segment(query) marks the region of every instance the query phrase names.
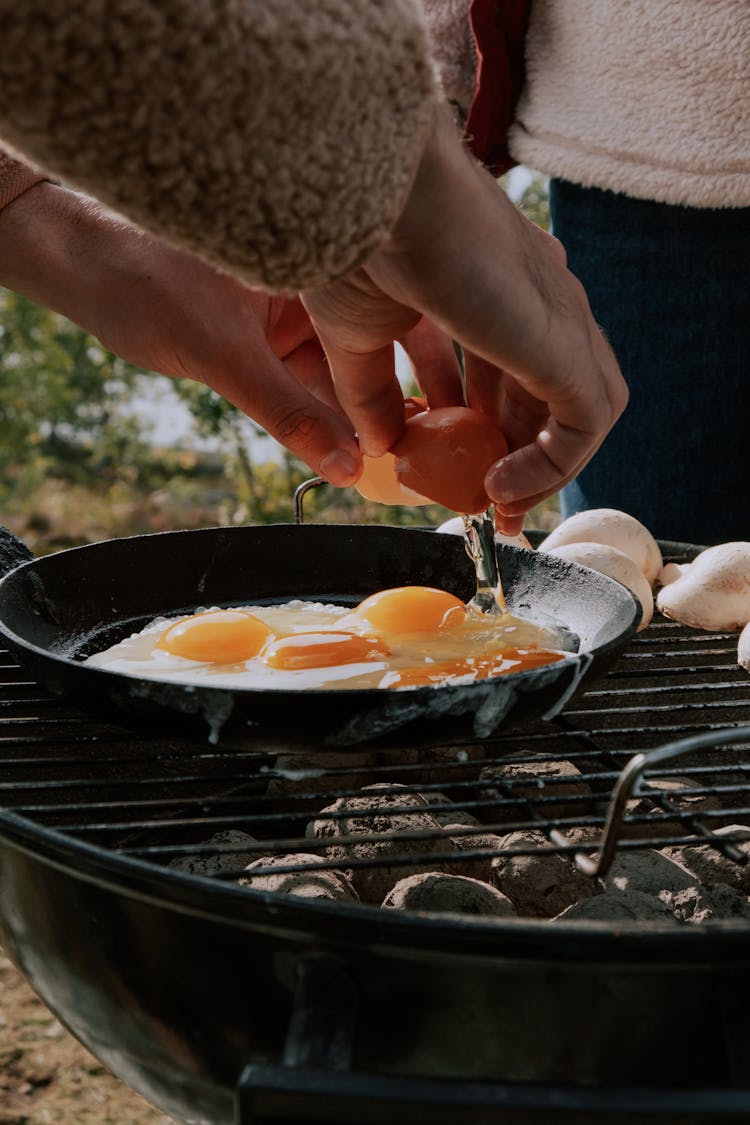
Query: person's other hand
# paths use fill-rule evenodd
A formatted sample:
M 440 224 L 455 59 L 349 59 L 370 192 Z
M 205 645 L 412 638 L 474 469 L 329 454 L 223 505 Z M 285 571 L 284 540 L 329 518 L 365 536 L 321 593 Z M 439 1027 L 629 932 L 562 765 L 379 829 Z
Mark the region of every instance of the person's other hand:
M 205 383 L 250 416 L 270 434 L 332 483 L 344 487 L 358 478 L 363 463 L 353 427 L 337 401 L 325 355 L 299 298 L 257 293 L 192 256 L 143 234 L 135 227 L 79 194 L 42 182 L 0 211 L 0 283 L 65 315 L 98 338 L 105 347 L 146 370 Z
M 359 433 L 363 449 L 374 456 L 389 448 L 398 437 L 404 421 L 387 349 L 391 339 L 406 336 L 424 314 L 467 352 L 468 401 L 496 415 L 509 440 L 510 452 L 487 473 L 486 487 L 495 504 L 498 527 L 510 534 L 518 532 L 529 509 L 570 481 L 590 459 L 626 405 L 628 391 L 612 352 L 594 320 L 581 285 L 566 267 L 561 244 L 523 217 L 488 173 L 467 153 L 446 111 L 439 111 L 406 205 L 388 240 L 357 271 L 321 289 L 303 294 L 303 300 L 328 355 L 337 396 Z M 426 375 L 428 396 L 431 377 L 446 389 L 456 377 L 445 349 Z

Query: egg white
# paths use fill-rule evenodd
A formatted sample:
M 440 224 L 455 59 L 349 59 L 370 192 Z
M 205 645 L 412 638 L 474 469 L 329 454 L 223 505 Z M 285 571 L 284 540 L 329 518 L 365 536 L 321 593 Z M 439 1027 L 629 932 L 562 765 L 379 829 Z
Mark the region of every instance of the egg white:
M 438 637 L 433 633 L 405 638 L 391 635 L 383 637 L 391 650 L 390 658 L 327 667 L 292 670 L 271 667 L 257 657 L 247 661 L 225 664 L 195 660 L 171 654 L 155 645 L 169 627 L 194 615 L 182 614 L 171 618 L 159 617 L 126 639 L 86 659 L 88 665 L 113 672 L 146 679 L 228 689 L 257 690 L 303 690 L 333 688 L 392 688 L 395 668 L 411 666 L 417 661 L 429 663 L 461 658 L 473 653 L 495 653 L 510 646 L 557 648 L 553 634 L 513 617 L 491 618 L 476 623 L 470 636 L 449 630 Z M 251 613 L 279 634 L 340 630 L 372 634 L 371 627 L 348 607 L 325 603 L 294 600 L 280 605 L 235 607 Z M 447 676 L 446 683 L 469 683 L 473 675 Z M 227 607 L 199 607 L 196 613 Z M 414 690 L 410 685 L 394 690 Z

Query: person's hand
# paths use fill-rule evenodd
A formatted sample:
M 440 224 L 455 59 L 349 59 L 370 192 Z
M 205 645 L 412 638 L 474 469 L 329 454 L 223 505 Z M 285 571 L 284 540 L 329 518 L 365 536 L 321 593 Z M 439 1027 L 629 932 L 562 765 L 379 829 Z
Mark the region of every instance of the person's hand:
M 299 299 L 257 293 L 186 253 L 144 235 L 138 229 L 79 194 L 42 182 L 0 211 L 0 283 L 66 315 L 121 357 L 147 370 L 203 382 L 243 410 L 274 437 L 332 483 L 344 487 L 358 478 L 363 463 L 353 428 L 337 401 L 325 356 Z
M 412 331 L 422 313 L 466 349 L 468 401 L 495 415 L 509 440 L 510 452 L 487 473 L 486 487 L 496 506 L 497 525 L 509 534 L 518 532 L 529 509 L 570 481 L 590 459 L 626 405 L 628 391 L 612 352 L 594 320 L 581 285 L 566 267 L 561 245 L 523 217 L 494 181 L 468 154 L 445 110 L 439 111 L 404 209 L 388 240 L 354 273 L 319 290 L 303 293 L 303 300 L 328 355 L 337 397 L 358 431 L 363 449 L 374 456 L 389 448 L 401 433 L 403 414 L 388 352 L 390 341 Z M 425 375 L 428 398 L 430 378 L 446 389 L 456 378 L 445 350 Z

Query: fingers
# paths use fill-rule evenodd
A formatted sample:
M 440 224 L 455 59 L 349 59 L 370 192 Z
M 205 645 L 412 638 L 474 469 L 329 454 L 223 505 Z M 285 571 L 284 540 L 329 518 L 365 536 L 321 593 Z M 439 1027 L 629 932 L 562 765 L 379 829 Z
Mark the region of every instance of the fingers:
M 304 342 L 316 339 L 308 314 L 299 297 L 271 296 L 256 292 L 253 298 L 265 301 L 266 335 L 270 347 L 282 358 L 291 353 Z
M 591 457 L 623 409 L 628 395 L 618 365 L 595 323 L 581 285 L 567 269 L 561 245 L 523 218 L 488 175 L 471 162 L 461 144 L 454 144 L 445 128 L 438 129 L 428 143 L 409 199 L 392 236 L 371 258 L 366 269 L 383 290 L 420 310 L 489 366 L 475 369 L 471 382 L 474 401 L 498 415 L 507 428 L 512 452 L 487 478 L 490 495 L 501 504 L 522 506 L 560 489 Z M 492 369 L 504 385 L 497 398 L 493 393 L 489 376 Z
M 455 346 L 452 340 L 428 318 L 423 317 L 400 341 L 414 368 L 415 377 L 431 408 L 459 406 L 464 404 L 464 387 Z
M 586 453 L 579 457 L 574 456 L 579 442 L 573 436 L 566 443 L 567 460 L 555 454 L 551 431 L 558 427 L 552 422 L 549 429 L 541 432 L 534 441 L 510 453 L 488 471 L 485 481 L 488 494 L 500 511 L 507 515 L 518 514 L 529 509 L 557 491 L 574 477 L 585 462 L 591 449 L 591 443 L 585 438 L 581 439 L 581 444 Z
M 513 537 L 520 535 L 524 530 L 526 523 L 526 513 L 520 516 L 506 516 L 501 513 L 495 507 L 494 516 L 494 525 L 496 530 L 502 534 Z
M 503 413 L 501 407 L 503 399 L 503 386 L 504 372 L 494 364 L 465 349 L 464 356 L 466 395 L 466 402 L 470 407 L 480 410 L 501 424 Z
M 303 385 L 283 363 L 266 348 L 264 353 L 254 352 L 248 340 L 243 363 L 222 365 L 221 372 L 210 380 L 211 387 L 254 420 L 273 437 L 332 484 L 339 487 L 347 487 L 358 479 L 362 470 L 362 458 L 352 425 L 344 415 L 321 401 Z
M 571 376 L 562 375 L 548 400 L 549 417 L 532 442 L 513 451 L 487 475 L 487 485 L 490 496 L 509 514 L 517 504 L 529 506 L 557 491 L 575 477 L 596 451 L 627 404 L 628 391 L 610 349 L 599 333 L 599 339 L 592 342 L 590 353 L 586 356 L 587 370 L 583 378 L 578 377 L 575 354 L 572 358 L 574 369 Z
M 495 506 L 495 522 L 497 529 L 508 535 L 517 535 L 523 528 L 526 516 L 531 509 L 556 492 L 582 467 L 596 440 L 593 434 L 569 431 L 550 418 L 549 405 L 531 394 L 510 375 L 472 353 L 465 355 L 468 403 L 495 418 L 506 437 L 511 452 L 490 469 L 485 479 L 487 491 Z
M 388 451 L 402 433 L 404 422 L 403 394 L 395 372 L 394 341 L 404 337 L 418 322 L 420 315 L 381 293 L 360 270 L 348 277 L 316 291 L 303 294 L 303 302 L 325 351 L 337 399 L 357 433 L 362 452 L 375 458 Z
M 549 418 L 549 408 L 547 404 L 529 393 L 507 372 L 470 352 L 465 352 L 465 358 L 468 405 L 480 410 L 495 420 L 507 439 L 510 450 L 518 448 L 534 440 Z
M 320 343 L 316 337 L 315 341 L 307 341 L 299 345 L 295 350 L 281 358 L 290 372 L 321 402 L 326 404 L 330 409 L 342 415 L 344 414 L 335 392 L 327 359 Z
M 393 343 L 361 354 L 339 347 L 326 332 L 320 335 L 327 355 L 337 399 L 357 433 L 360 448 L 367 456 L 378 457 L 388 451 L 402 433 L 404 422 L 403 394 L 395 372 Z
M 466 360 L 469 403 L 496 417 L 508 440 L 510 453 L 488 471 L 485 481 L 488 494 L 495 504 L 497 527 L 507 534 L 516 534 L 529 510 L 557 492 L 578 474 L 603 440 L 600 419 L 606 419 L 606 432 L 626 402 L 605 390 L 592 390 L 589 408 L 592 420 L 590 429 L 576 425 L 568 425 L 551 415 L 551 409 L 557 410 L 561 418 L 568 415 L 577 419 L 581 416 L 581 398 L 587 399 L 576 390 L 574 403 L 570 403 L 561 395 L 553 407 L 529 393 L 519 381 L 478 357 L 467 353 Z M 608 384 L 605 377 L 600 381 L 605 388 Z M 605 358 L 608 347 L 603 343 Z
M 271 296 L 253 290 L 252 297 L 256 310 L 264 326 L 268 345 L 274 354 L 285 364 L 288 369 L 317 399 L 339 414 L 344 414 L 335 393 L 325 353 L 308 315 L 299 297 Z
M 536 441 L 512 452 L 490 469 L 485 478 L 485 487 L 495 506 L 496 526 L 506 534 L 515 534 L 523 527 L 524 519 L 529 511 L 557 492 L 575 478 L 602 442 L 592 443 L 589 435 L 566 432 L 553 421 L 537 437 Z M 576 463 L 575 456 L 583 448 L 583 455 Z M 564 464 L 573 465 L 565 471 Z

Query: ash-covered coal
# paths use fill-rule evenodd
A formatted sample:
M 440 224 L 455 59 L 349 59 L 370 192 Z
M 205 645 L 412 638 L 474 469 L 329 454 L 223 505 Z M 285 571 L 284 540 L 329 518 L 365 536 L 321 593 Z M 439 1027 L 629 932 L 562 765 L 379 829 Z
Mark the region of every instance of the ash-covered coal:
M 583 873 L 575 856 L 595 854 L 601 843 L 608 798 L 569 760 L 537 760 L 530 756 L 480 767 L 470 786 L 462 773 L 456 776 L 456 789 L 442 792 L 442 779 L 420 787 L 394 781 L 357 786 L 369 763 L 356 760 L 334 773 L 349 789 L 333 800 L 301 776 L 282 795 L 291 806 L 302 797 L 304 839 L 290 841 L 289 851 L 265 854 L 263 840 L 231 829 L 210 838 L 196 855 L 179 855 L 169 865 L 192 874 L 235 879 L 249 889 L 322 901 L 360 903 L 396 910 L 459 915 L 469 919 L 528 918 L 568 924 L 651 922 L 673 926 L 750 918 L 750 862 L 750 826 L 721 822 L 721 788 L 680 775 L 651 779 L 630 805 L 615 857 L 602 879 Z M 707 840 L 727 841 L 726 854 L 711 842 L 659 845 L 658 832 L 686 834 L 682 814 L 711 813 L 713 829 Z M 534 811 L 541 808 L 550 817 L 534 819 Z M 268 793 L 277 799 L 276 780 Z

